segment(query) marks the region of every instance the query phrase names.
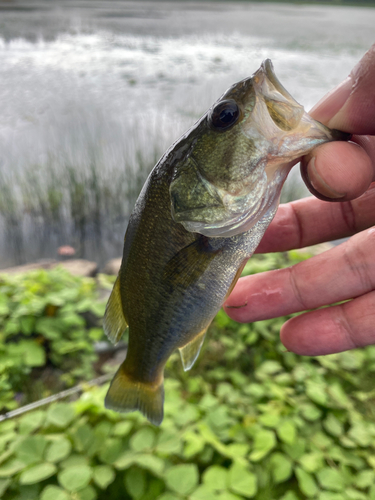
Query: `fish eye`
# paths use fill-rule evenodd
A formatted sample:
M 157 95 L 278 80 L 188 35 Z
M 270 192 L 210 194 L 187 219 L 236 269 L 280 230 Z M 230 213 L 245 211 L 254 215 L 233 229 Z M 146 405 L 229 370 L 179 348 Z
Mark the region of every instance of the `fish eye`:
M 209 121 L 212 127 L 213 128 L 219 130 L 226 130 L 232 126 L 236 123 L 240 115 L 240 110 L 237 104 L 234 100 L 225 100 L 218 103 L 211 111 L 209 117 Z

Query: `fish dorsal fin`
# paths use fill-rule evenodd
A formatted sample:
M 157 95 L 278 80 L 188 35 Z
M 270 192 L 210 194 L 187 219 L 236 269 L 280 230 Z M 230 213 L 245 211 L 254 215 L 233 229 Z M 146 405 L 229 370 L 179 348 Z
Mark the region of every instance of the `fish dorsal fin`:
M 195 338 L 184 346 L 179 349 L 181 359 L 183 366 L 185 372 L 191 369 L 198 356 L 204 341 L 205 336 L 207 329 L 202 330 Z
M 198 238 L 175 254 L 166 264 L 163 275 L 163 279 L 175 287 L 177 286 L 186 287 L 191 285 L 197 281 L 202 275 L 216 255 L 221 252 L 220 248 L 216 249 L 212 248 L 208 238 L 200 234 Z
M 104 317 L 103 326 L 105 333 L 111 342 L 116 343 L 119 341 L 128 326 L 123 313 L 120 290 L 120 280 L 117 276 L 114 286 L 107 304 Z

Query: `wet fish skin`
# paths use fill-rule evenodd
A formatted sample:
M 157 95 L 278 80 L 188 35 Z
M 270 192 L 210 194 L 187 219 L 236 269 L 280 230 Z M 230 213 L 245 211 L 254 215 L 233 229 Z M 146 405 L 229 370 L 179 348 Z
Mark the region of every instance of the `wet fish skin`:
M 163 375 L 165 363 L 175 350 L 179 348 L 185 370 L 191 368 L 200 350 L 206 330 L 238 279 L 247 260 L 253 253 L 276 212 L 282 185 L 290 169 L 300 157 L 318 144 L 333 140 L 344 140 L 348 137 L 332 131 L 311 119 L 283 87 L 274 75 L 271 63 L 268 59 L 254 75 L 232 86 L 195 125 L 164 154 L 147 179 L 134 208 L 126 231 L 122 264 L 106 309 L 103 327 L 111 340 L 117 342 L 129 324 L 129 340 L 127 356 L 111 383 L 105 402 L 107 407 L 121 412 L 139 410 L 154 424 L 159 425 L 163 418 Z

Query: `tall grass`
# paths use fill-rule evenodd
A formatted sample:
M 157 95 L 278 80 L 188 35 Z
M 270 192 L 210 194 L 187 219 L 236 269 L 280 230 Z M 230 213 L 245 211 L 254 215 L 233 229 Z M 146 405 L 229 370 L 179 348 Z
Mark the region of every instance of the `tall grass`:
M 133 158 L 124 157 L 118 167 L 110 169 L 104 164 L 99 155 L 92 152 L 88 161 L 81 161 L 74 164 L 62 155 L 49 155 L 48 161 L 43 164 L 34 164 L 21 171 L 9 172 L 0 171 L 0 221 L 3 226 L 4 239 L 0 244 L 3 265 L 11 265 L 48 257 L 55 257 L 58 246 L 68 244 L 76 248 L 76 256 L 94 259 L 102 263 L 109 257 L 121 254 L 124 233 L 127 221 L 137 197 L 148 174 L 163 152 L 156 143 L 148 150 L 136 148 Z
M 115 169 L 108 169 L 98 155 L 92 154 L 89 161 L 73 164 L 62 156 L 50 155 L 46 164 L 33 164 L 24 172 L 0 173 L 0 220 L 5 238 L 0 244 L 3 265 L 12 265 L 45 258 L 56 257 L 57 247 L 68 244 L 75 248 L 77 257 L 91 258 L 102 264 L 109 258 L 121 255 L 124 234 L 127 222 L 135 202 L 146 178 L 162 153 L 156 142 L 148 152 L 137 147 L 133 160 L 124 157 L 122 164 Z M 306 192 L 296 169 L 285 184 L 280 201 L 286 202 L 305 196 Z

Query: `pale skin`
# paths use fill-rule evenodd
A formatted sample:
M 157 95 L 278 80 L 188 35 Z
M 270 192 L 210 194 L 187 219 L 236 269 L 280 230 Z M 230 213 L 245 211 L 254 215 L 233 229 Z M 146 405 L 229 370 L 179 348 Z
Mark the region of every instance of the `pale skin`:
M 288 320 L 283 326 L 280 333 L 282 342 L 288 350 L 304 355 L 319 355 L 339 352 L 358 347 L 375 344 L 375 60 L 375 43 L 352 71 L 347 79 L 323 98 L 309 113 L 316 119 L 331 127 L 354 134 L 350 143 L 336 142 L 322 145 L 303 158 L 301 170 L 306 183 L 315 196 L 282 205 L 281 204 L 256 253 L 275 252 L 304 247 L 345 237 L 351 237 L 346 242 L 327 251 L 289 268 L 266 272 L 240 279 L 223 307 L 229 316 L 238 322 L 252 322 L 313 309 Z M 346 300 L 343 304 L 317 309 Z

